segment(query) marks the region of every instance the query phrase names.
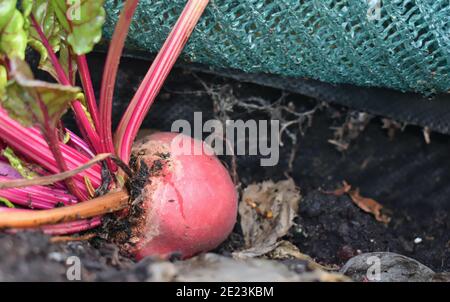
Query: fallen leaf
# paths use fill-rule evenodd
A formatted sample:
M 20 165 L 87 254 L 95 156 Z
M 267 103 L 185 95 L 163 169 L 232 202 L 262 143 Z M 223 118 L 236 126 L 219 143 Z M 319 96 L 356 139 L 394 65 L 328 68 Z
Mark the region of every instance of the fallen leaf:
M 230 281 L 231 274 L 230 268 L 236 264 L 236 269 L 232 269 L 232 278 L 244 278 L 244 280 L 260 280 L 277 271 L 274 267 L 265 271 L 261 270 L 255 273 L 255 277 L 245 277 L 252 269 L 246 272 L 246 264 L 257 264 L 261 268 L 266 264 L 279 265 L 281 262 L 265 260 L 253 259 L 259 257 L 281 260 L 301 260 L 307 268 L 305 272 L 295 277 L 299 281 L 313 281 L 332 282 L 349 281 L 349 279 L 341 274 L 327 271 L 337 269 L 323 266 L 315 262 L 311 257 L 300 252 L 298 248 L 290 242 L 280 239 L 287 234 L 294 223 L 294 219 L 297 214 L 301 197 L 300 192 L 292 179 L 275 183 L 271 181 L 250 185 L 244 190 L 242 199 L 239 206 L 239 212 L 241 219 L 241 225 L 245 242 L 245 250 L 233 252 L 233 260 L 227 259 L 226 267 L 228 271 L 220 272 L 220 267 L 215 263 L 213 270 L 214 277 L 227 272 L 224 279 Z M 213 280 L 211 276 L 206 276 L 205 280 Z M 189 266 L 187 270 L 192 271 L 193 267 Z M 201 267 L 205 268 L 205 263 L 201 263 Z
M 386 224 L 390 222 L 391 218 L 382 212 L 383 206 L 373 199 L 360 196 L 359 188 L 353 190 L 351 185 L 345 181 L 343 181 L 343 186 L 333 191 L 323 191 L 324 194 L 337 196 L 338 197 L 347 194 L 351 199 L 359 208 L 368 213 L 373 214 L 377 221 L 381 222 Z
M 272 181 L 267 181 L 257 184 L 253 184 L 249 186 L 244 190 L 242 200 L 239 206 L 239 212 L 241 219 L 241 225 L 244 237 L 246 250 L 236 252 L 232 255 L 237 258 L 248 258 L 261 256 L 271 251 L 277 247 L 277 243 L 279 239 L 288 233 L 289 229 L 293 226 L 295 218 L 297 214 L 299 202 L 301 197 L 300 192 L 292 179 L 275 183 Z
M 389 217 L 383 213 L 382 212 L 383 206 L 373 199 L 364 197 L 363 198 L 360 194 L 359 189 L 354 189 L 356 190 L 352 190 L 348 193 L 353 202 L 361 209 L 366 212 L 369 213 L 373 214 L 376 220 L 386 224 L 390 222 L 390 217 Z

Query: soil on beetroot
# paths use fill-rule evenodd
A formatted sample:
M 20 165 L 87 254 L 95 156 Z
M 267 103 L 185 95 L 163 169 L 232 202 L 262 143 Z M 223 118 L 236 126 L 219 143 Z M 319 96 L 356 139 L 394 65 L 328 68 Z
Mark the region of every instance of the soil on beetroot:
M 359 119 L 359 123 L 345 123 L 352 117 L 362 117 L 348 109 L 331 105 L 322 108 L 314 113 L 311 120 L 291 129 L 291 134 L 298 134 L 297 144 L 293 144 L 286 132 L 282 137 L 284 144 L 280 151 L 280 163 L 273 167 L 260 167 L 258 156 L 236 156 L 237 175 L 243 188 L 252 183 L 270 179 L 276 181 L 291 176 L 299 187 L 303 196 L 295 226 L 285 238 L 296 245 L 302 253 L 308 254 L 320 263 L 342 265 L 351 257 L 360 253 L 376 251 L 390 251 L 414 258 L 438 272 L 450 271 L 450 163 L 448 159 L 449 136 L 431 134 L 431 143 L 427 145 L 421 128 L 409 126 L 404 129 L 383 129 L 382 119 L 378 117 Z M 146 267 L 153 260 L 149 259 L 136 263 L 120 255 L 117 247 L 100 239 L 83 242 L 50 244 L 45 236 L 35 233 L 24 233 L 16 235 L 0 234 L 0 280 L 66 280 L 66 258 L 73 255 L 80 257 L 83 268 L 83 280 L 105 280 L 126 281 L 147 280 L 149 272 Z M 280 100 L 281 91 L 200 73 L 194 74 L 188 70 L 176 69 L 171 75 L 143 126 L 147 129 L 170 130 L 173 120 L 184 119 L 193 123 L 194 112 L 202 111 L 204 120 L 223 115 L 218 109 L 217 99 L 240 100 L 263 99 L 277 106 L 285 105 L 299 113 L 315 108 L 319 102 L 294 94 Z M 325 195 L 321 190 L 332 190 L 340 186 L 344 180 L 361 190 L 361 195 L 375 199 L 387 209 L 392 218 L 388 226 L 379 222 L 371 215 L 363 212 L 346 196 Z M 125 59 L 119 73 L 114 112 L 122 112 L 133 91 L 144 75 L 148 62 Z M 250 111 L 243 107 L 237 107 L 226 115 L 232 119 L 265 119 L 273 117 L 274 112 L 254 110 Z M 214 252 L 228 255 L 244 246 L 238 225 L 231 237 Z M 339 151 L 328 140 L 336 140 L 336 128 L 341 129 L 346 124 L 350 134 L 338 139 L 339 143 L 350 143 L 346 151 Z M 91 66 L 102 66 L 103 55 L 92 55 Z M 101 74 L 101 68 L 93 72 L 97 87 Z M 231 157 L 223 157 L 224 162 L 229 166 L 233 167 Z M 364 130 L 356 136 L 355 128 L 365 124 Z M 294 149 L 296 153 L 293 161 L 289 161 Z M 286 119 L 294 117 L 287 115 Z

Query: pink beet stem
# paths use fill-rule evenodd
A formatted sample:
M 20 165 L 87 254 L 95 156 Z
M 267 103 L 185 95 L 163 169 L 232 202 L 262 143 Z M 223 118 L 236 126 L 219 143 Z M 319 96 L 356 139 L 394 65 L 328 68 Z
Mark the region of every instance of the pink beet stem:
M 112 124 L 111 120 L 112 114 L 112 107 L 115 83 L 118 69 L 126 37 L 136 8 L 140 0 L 129 0 L 126 1 L 116 26 L 109 46 L 102 79 L 100 98 L 100 117 L 102 121 L 101 129 L 101 133 L 103 152 L 111 153 L 115 154 L 112 135 Z
M 89 119 L 84 111 L 82 104 L 79 100 L 73 100 L 72 107 L 74 111 L 77 122 L 81 129 L 80 130 L 87 136 L 86 138 L 91 144 L 96 151 L 100 153 L 101 151 L 100 139 L 97 132 L 93 127 Z M 50 59 L 56 71 L 58 78 L 59 82 L 63 85 L 71 86 L 71 83 L 68 77 L 65 73 L 57 57 L 40 26 L 35 19 L 33 15 L 31 15 L 32 23 L 48 53 Z
M 37 101 L 40 107 L 44 117 L 44 122 L 40 125 L 43 134 L 46 139 L 48 145 L 54 157 L 58 168 L 60 172 L 68 171 L 66 160 L 61 151 L 60 142 L 58 134 L 57 128 L 49 122 L 50 119 L 47 108 L 43 102 L 39 97 Z M 64 180 L 64 182 L 71 193 L 76 196 L 79 201 L 87 200 L 89 195 L 79 189 L 79 188 L 75 183 L 73 177 L 69 177 Z
M 95 96 L 89 69 L 85 54 L 77 57 L 77 63 L 81 80 L 82 82 L 84 93 L 85 91 L 87 105 L 96 129 L 99 130 L 100 128 L 100 122 L 98 114 L 98 110 Z
M 0 190 L 0 197 L 6 198 L 13 203 L 17 205 L 30 208 L 43 209 L 48 209 L 53 208 L 59 204 L 70 205 L 76 203 L 77 201 L 76 197 L 72 195 L 65 191 L 59 189 L 43 186 L 29 186 L 31 187 L 22 188 L 6 189 Z M 0 176 L 0 181 L 11 179 L 8 177 Z
M 55 173 L 59 172 L 56 162 L 45 140 L 40 131 L 33 127 L 29 128 L 24 127 L 17 122 L 11 119 L 4 110 L 0 106 L 0 136 L 8 145 L 21 154 L 51 172 Z M 64 155 L 68 168 L 73 169 L 87 162 L 90 159 L 69 146 L 61 143 L 61 150 Z M 84 180 L 83 176 L 88 176 L 95 188 L 101 184 L 101 169 L 100 165 L 96 165 L 74 177 L 77 185 L 82 190 L 86 191 Z
M 66 132 L 70 135 L 70 139 L 68 143 L 68 145 L 72 147 L 78 151 L 82 153 L 89 158 L 91 158 L 95 156 L 95 155 L 92 151 L 87 143 L 82 139 L 70 130 L 69 129 L 65 129 Z
M 46 234 L 55 236 L 56 235 L 68 235 L 77 233 L 95 228 L 101 225 L 101 217 L 93 217 L 95 218 L 81 220 L 73 222 L 59 224 L 41 227 L 41 230 Z
M 143 121 L 169 73 L 175 63 L 186 43 L 196 24 L 201 16 L 209 1 L 207 0 L 189 0 L 177 22 L 146 75 L 121 120 L 115 135 L 115 147 L 119 154 L 119 156 L 124 162 L 128 162 L 132 144 Z

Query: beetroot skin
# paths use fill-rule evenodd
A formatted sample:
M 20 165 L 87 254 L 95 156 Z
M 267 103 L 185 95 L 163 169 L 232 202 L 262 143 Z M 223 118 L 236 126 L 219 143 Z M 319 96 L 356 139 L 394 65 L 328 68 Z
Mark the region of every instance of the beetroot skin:
M 228 172 L 215 155 L 208 155 L 203 150 L 210 150 L 208 146 L 202 142 L 177 133 L 155 133 L 136 143 L 133 152 L 135 169 L 142 172 L 138 177 L 145 177 L 146 181 L 141 182 L 140 194 L 135 201 L 137 209 L 135 219 L 131 228 L 131 235 L 126 250 L 138 259 L 148 256 L 154 256 L 167 257 L 174 253 L 179 253 L 184 258 L 213 249 L 226 239 L 235 225 L 237 214 L 237 192 Z M 139 185 L 139 181 L 134 181 L 131 185 Z M 181 153 L 180 148 L 186 150 Z

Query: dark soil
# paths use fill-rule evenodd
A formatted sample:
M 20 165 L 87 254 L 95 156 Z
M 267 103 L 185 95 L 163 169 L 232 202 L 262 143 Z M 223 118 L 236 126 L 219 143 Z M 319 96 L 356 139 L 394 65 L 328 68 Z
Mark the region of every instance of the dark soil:
M 448 157 L 450 137 L 432 133 L 430 144 L 426 144 L 421 128 L 407 126 L 405 130 L 383 130 L 381 118 L 375 117 L 370 120 L 364 130 L 358 135 L 353 132 L 341 139 L 345 143 L 350 143 L 346 151 L 340 151 L 328 141 L 335 138 L 335 127 L 342 127 L 353 113 L 348 109 L 335 106 L 326 106 L 315 113 L 310 124 L 306 122 L 297 127 L 290 128 L 292 133 L 298 135 L 297 144 L 293 144 L 287 135 L 283 136 L 284 145 L 281 150 L 280 164 L 274 167 L 260 167 L 258 156 L 240 156 L 236 158 L 237 174 L 243 187 L 251 183 L 270 179 L 279 180 L 291 175 L 303 193 L 296 225 L 285 238 L 299 247 L 302 252 L 309 255 L 321 263 L 342 265 L 347 260 L 358 253 L 376 251 L 392 251 L 414 258 L 438 272 L 450 271 L 450 164 Z M 83 267 L 84 280 L 146 280 L 148 276 L 146 265 L 151 259 L 137 264 L 119 255 L 117 247 L 98 239 L 85 242 L 50 244 L 44 236 L 32 232 L 16 235 L 0 234 L 0 280 L 67 280 L 65 259 L 71 255 L 80 256 Z M 193 122 L 193 112 L 202 111 L 204 121 L 220 114 L 213 102 L 217 98 L 235 98 L 242 100 L 258 97 L 274 103 L 282 96 L 282 91 L 199 73 L 194 76 L 189 70 L 177 69 L 172 74 L 147 119 L 144 127 L 169 130 L 173 120 L 184 119 Z M 361 195 L 375 199 L 389 210 L 392 220 L 387 226 L 375 220 L 373 216 L 362 211 L 346 196 L 325 195 L 321 190 L 333 190 L 341 186 L 344 180 L 361 190 Z M 118 80 L 118 87 L 114 112 L 122 112 L 133 91 L 145 73 L 148 62 L 127 59 L 123 61 Z M 318 102 L 299 95 L 290 95 L 277 106 L 292 104 L 295 111 L 302 112 L 316 107 Z M 236 108 L 227 115 L 233 119 L 267 119 L 272 113 Z M 226 255 L 244 245 L 237 225 L 235 233 L 215 251 Z M 95 55 L 91 57 L 91 66 L 100 66 L 103 60 L 101 55 Z M 223 157 L 224 162 L 230 167 L 234 166 L 231 158 Z M 98 83 L 101 73 L 101 68 L 94 72 L 94 78 Z M 296 153 L 290 169 L 289 159 L 294 149 Z M 207 94 L 201 81 L 214 90 Z M 293 118 L 287 114 L 285 119 Z

